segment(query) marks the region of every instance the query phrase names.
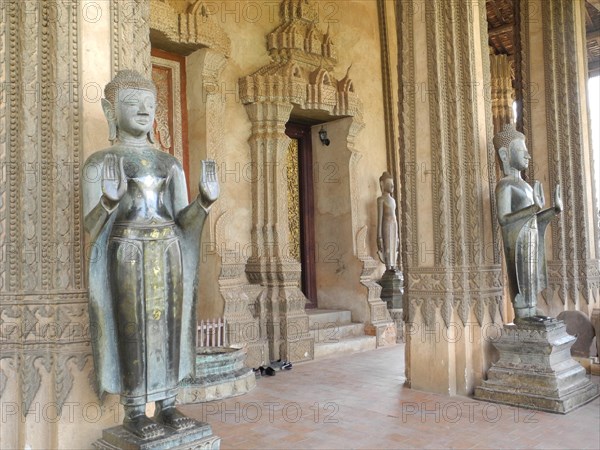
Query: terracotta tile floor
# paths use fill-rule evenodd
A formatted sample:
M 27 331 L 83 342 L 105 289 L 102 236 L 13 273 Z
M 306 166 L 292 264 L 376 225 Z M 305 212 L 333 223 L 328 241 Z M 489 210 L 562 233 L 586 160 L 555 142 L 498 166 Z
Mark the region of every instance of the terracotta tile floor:
M 215 434 L 222 437 L 222 449 L 265 449 L 275 448 L 296 449 L 437 448 L 535 448 L 600 449 L 600 398 L 565 416 L 527 410 L 478 401 L 465 397 L 451 397 L 415 391 L 403 387 L 404 357 L 402 345 L 357 354 L 341 356 L 295 365 L 291 371 L 277 372 L 276 376 L 259 378 L 255 389 L 246 395 L 222 401 L 180 407 L 189 415 L 211 423 Z

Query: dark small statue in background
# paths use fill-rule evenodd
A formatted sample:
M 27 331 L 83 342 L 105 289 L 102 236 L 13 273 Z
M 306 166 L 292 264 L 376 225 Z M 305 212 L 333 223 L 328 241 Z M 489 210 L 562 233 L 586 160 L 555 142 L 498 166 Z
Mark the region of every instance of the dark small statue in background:
M 86 161 L 83 171 L 83 185 L 85 224 L 93 245 L 89 268 L 90 320 L 95 330 L 92 341 L 98 392 L 119 394 L 125 411 L 123 428 L 142 440 L 152 439 L 200 426 L 175 408 L 178 381 L 195 373 L 196 304 L 200 237 L 209 208 L 220 194 L 214 161 L 203 161 L 199 195 L 188 205 L 186 181 L 181 164 L 176 158 L 155 148 L 153 144 L 153 126 L 156 103 L 156 89 L 153 83 L 134 71 L 122 70 L 106 87 L 102 105 L 109 124 L 111 147 L 95 153 Z M 156 402 L 155 416 L 151 419 L 144 413 L 148 402 Z
M 386 266 L 386 270 L 396 270 L 397 264 L 399 243 L 398 236 L 398 224 L 396 216 L 396 202 L 392 196 L 394 189 L 394 184 L 392 176 L 389 172 L 384 172 L 379 179 L 382 194 L 377 200 L 378 221 L 377 234 L 377 238 L 378 254 L 381 261 Z
M 530 157 L 525 141 L 525 136 L 516 130 L 514 125 L 510 124 L 494 137 L 494 144 L 502 164 L 504 176 L 498 183 L 495 191 L 498 210 L 498 219 L 502 230 L 510 296 L 515 315 L 515 323 L 522 320 L 537 321 L 545 320 L 545 316 L 538 313 L 537 306 L 537 296 L 547 285 L 545 249 L 544 240 L 546 229 L 550 221 L 562 211 L 563 207 L 559 186 L 556 186 L 554 193 L 554 206 L 543 210 L 545 201 L 542 188 L 539 182 L 535 181 L 532 188 L 521 176 L 521 171 L 527 169 Z
M 399 248 L 398 227 L 398 223 L 396 215 L 396 202 L 392 195 L 394 191 L 394 184 L 392 176 L 389 172 L 384 172 L 379 179 L 382 195 L 377 198 L 377 212 L 378 216 L 377 235 L 377 239 L 378 255 L 382 263 L 387 267 L 379 283 L 382 287 L 381 299 L 386 302 L 389 310 L 398 310 L 402 309 L 403 281 L 402 273 L 398 270 L 398 252 Z

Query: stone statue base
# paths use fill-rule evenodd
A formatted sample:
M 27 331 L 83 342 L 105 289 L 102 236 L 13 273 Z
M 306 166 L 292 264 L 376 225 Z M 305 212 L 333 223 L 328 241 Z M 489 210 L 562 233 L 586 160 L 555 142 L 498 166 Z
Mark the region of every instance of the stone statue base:
M 397 332 L 396 339 L 396 343 L 404 343 L 404 330 L 403 309 L 389 309 L 390 316 L 394 322 L 396 326 Z
M 381 300 L 387 303 L 388 309 L 400 309 L 404 306 L 402 304 L 403 292 L 403 277 L 402 272 L 396 269 L 389 270 L 386 270 L 382 277 L 377 283 L 383 287 L 380 296 Z
M 179 385 L 177 403 L 184 404 L 205 402 L 223 399 L 244 394 L 256 387 L 256 377 L 253 371 L 244 364 L 247 352 L 245 348 L 240 349 L 229 347 L 199 347 L 196 352 L 196 378 L 183 380 Z
M 487 374 L 487 378 L 482 385 L 476 388 L 474 398 L 481 400 L 556 413 L 565 414 L 599 396 L 598 386 L 590 382 L 583 367 L 571 358 L 570 349 L 577 338 L 566 333 L 566 327 L 563 321 L 548 319 L 537 321 L 523 321 L 515 325 L 505 325 L 501 337 L 493 343 L 500 353 L 499 361 L 491 366 Z
M 102 438 L 92 444 L 93 448 L 104 450 L 164 450 L 168 449 L 181 450 L 187 449 L 204 450 L 216 450 L 220 449 L 220 437 L 213 435 L 211 425 L 197 421 L 194 427 L 184 430 L 178 432 L 169 428 L 164 428 L 167 430 L 163 436 L 151 439 L 144 439 L 140 438 L 123 428 L 123 426 L 119 426 L 103 430 Z

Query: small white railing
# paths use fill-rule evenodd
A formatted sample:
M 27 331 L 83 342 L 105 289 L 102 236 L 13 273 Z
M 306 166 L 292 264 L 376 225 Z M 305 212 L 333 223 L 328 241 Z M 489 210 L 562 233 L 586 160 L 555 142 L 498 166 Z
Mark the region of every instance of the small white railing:
M 198 322 L 197 331 L 197 341 L 196 343 L 198 347 L 222 347 L 227 346 L 227 342 L 226 331 L 227 321 L 223 318 L 203 320 Z

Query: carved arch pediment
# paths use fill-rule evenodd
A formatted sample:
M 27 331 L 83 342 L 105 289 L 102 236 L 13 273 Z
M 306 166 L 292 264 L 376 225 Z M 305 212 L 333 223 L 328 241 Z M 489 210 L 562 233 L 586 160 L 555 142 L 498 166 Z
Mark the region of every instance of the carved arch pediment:
M 250 75 L 240 79 L 240 93 L 243 104 L 249 104 L 258 102 L 291 103 L 303 109 L 312 109 L 326 111 L 333 116 L 352 116 L 361 117 L 361 103 L 355 92 L 353 83 L 348 74 L 340 81 L 332 75 L 337 61 L 334 43 L 329 31 L 321 32 L 314 19 L 315 6 L 307 0 L 283 0 L 280 7 L 281 25 L 267 35 L 267 46 L 272 62 Z
M 349 66 L 346 76 L 342 79 L 338 81 L 338 88 L 339 92 L 350 93 L 354 93 L 354 84 L 352 80 L 350 79 L 349 74 L 351 66 L 350 68 Z
M 216 51 L 226 56 L 230 56 L 231 48 L 231 43 L 229 38 L 210 12 L 210 8 L 206 2 L 199 0 L 190 5 L 185 13 L 178 12 L 168 1 L 152 0 L 150 18 L 150 35 L 153 45 L 158 46 L 166 50 L 186 55 L 202 48 L 208 48 Z
M 327 70 L 321 67 L 311 73 L 309 78 L 310 84 L 315 85 L 322 85 L 331 86 L 332 84 L 331 78 Z

